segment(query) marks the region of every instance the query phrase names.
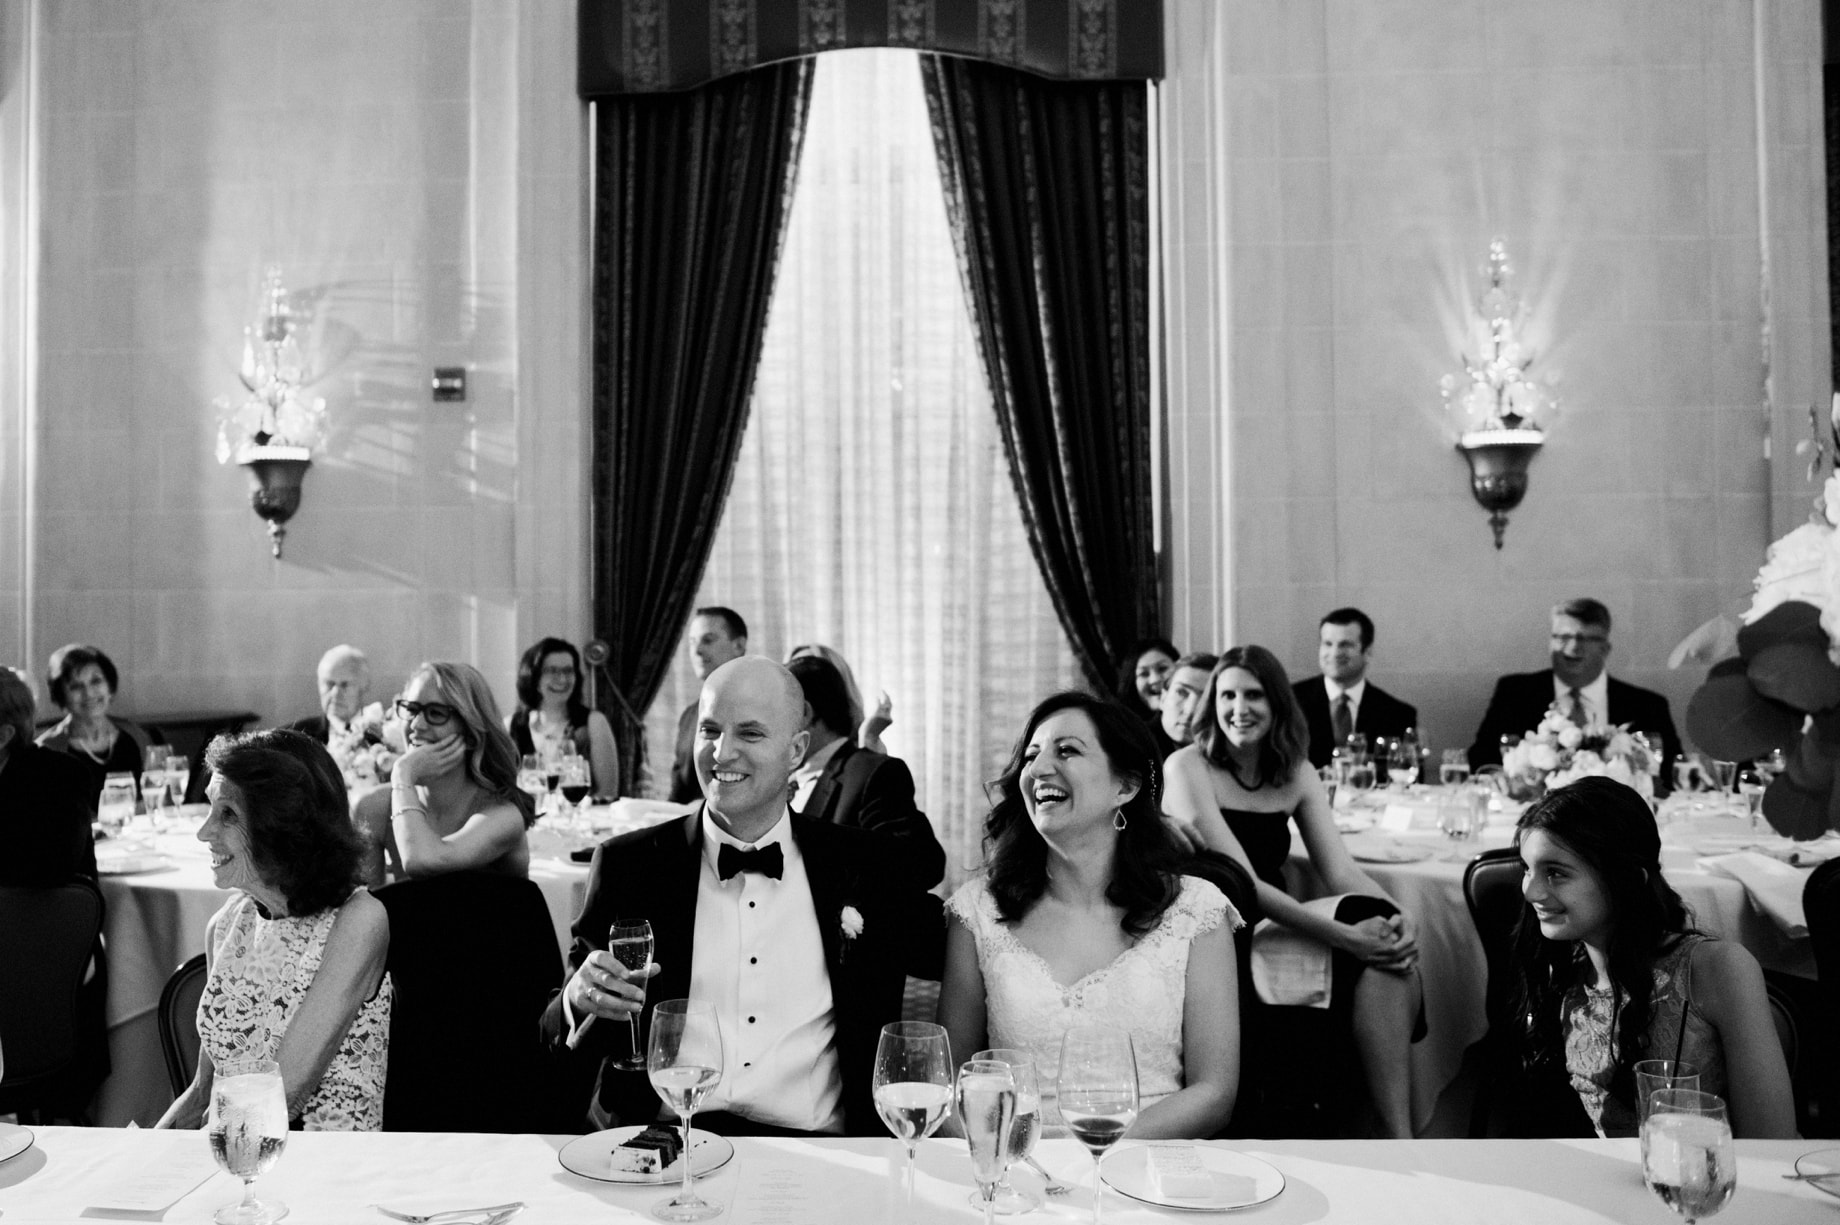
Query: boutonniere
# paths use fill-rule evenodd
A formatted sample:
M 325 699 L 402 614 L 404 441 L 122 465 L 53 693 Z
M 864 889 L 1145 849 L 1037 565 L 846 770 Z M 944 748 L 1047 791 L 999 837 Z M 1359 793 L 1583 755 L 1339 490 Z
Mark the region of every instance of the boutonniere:
M 847 960 L 852 943 L 863 933 L 865 922 L 862 914 L 854 905 L 845 903 L 839 911 L 838 924 L 842 939 L 839 957 L 840 961 Z

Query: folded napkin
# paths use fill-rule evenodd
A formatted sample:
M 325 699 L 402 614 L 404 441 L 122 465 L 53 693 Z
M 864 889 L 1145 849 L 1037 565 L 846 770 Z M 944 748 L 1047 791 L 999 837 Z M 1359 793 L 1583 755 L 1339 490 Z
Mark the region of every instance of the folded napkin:
M 1284 1006 L 1301 1006 L 1326 1009 L 1330 1004 L 1331 981 L 1331 949 L 1319 940 L 1265 918 L 1254 928 L 1250 958 L 1251 975 L 1256 993 L 1265 1004 Z M 1345 894 L 1305 902 L 1306 909 L 1331 917 Z
M 1698 866 L 1703 870 L 1731 878 L 1742 884 L 1754 908 L 1769 918 L 1790 938 L 1802 938 L 1809 935 L 1802 895 L 1808 878 L 1804 871 L 1756 850 L 1746 850 L 1698 860 Z

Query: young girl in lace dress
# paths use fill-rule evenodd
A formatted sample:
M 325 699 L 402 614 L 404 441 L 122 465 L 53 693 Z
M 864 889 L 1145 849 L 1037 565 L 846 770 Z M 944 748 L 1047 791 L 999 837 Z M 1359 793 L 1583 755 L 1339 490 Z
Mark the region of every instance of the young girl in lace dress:
M 1661 874 L 1659 833 L 1647 802 L 1630 787 L 1607 778 L 1589 777 L 1551 792 L 1523 814 L 1517 833 L 1526 905 L 1514 936 L 1518 976 L 1515 1013 L 1523 1023 L 1523 1060 L 1530 1070 L 1562 1067 L 1598 1135 L 1627 1136 L 1638 1133 L 1634 1065 L 1642 1059 L 1678 1059 L 1696 1065 L 1701 1089 L 1727 1098 L 1735 1136 L 1784 1139 L 1795 1136 L 1792 1090 L 1757 961 L 1743 947 L 1695 931 L 1681 899 Z
M 992 1045 L 1033 1051 L 1045 1090 L 1057 1076 L 1061 1038 L 1072 1025 L 1101 1022 L 1132 1032 L 1143 1108 L 1128 1134 L 1137 1138 L 1206 1138 L 1222 1129 L 1232 1113 L 1238 1083 L 1239 1015 L 1232 932 L 1241 918 L 1213 884 L 1176 873 L 1177 848 L 1156 807 L 1159 770 L 1148 728 L 1116 704 L 1075 692 L 1050 697 L 1035 710 L 997 787 L 998 798 L 986 822 L 987 871 L 953 895 L 940 1014 L 956 1055 Z

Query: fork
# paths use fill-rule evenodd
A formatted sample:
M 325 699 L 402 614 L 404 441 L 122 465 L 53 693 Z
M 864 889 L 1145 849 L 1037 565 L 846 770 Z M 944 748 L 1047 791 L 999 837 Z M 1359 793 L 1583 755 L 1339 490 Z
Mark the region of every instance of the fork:
M 1066 1185 L 1057 1181 L 1032 1155 L 1023 1156 L 1023 1161 L 1037 1173 L 1045 1182 L 1044 1190 L 1051 1196 L 1061 1196 L 1069 1194 L 1071 1189 Z
M 384 1215 L 412 1225 L 430 1225 L 434 1223 L 458 1221 L 463 1218 L 476 1217 L 491 1221 L 495 1225 L 508 1219 L 524 1208 L 523 1202 L 519 1201 L 506 1204 L 417 1215 L 399 1212 L 377 1204 L 370 1205 Z

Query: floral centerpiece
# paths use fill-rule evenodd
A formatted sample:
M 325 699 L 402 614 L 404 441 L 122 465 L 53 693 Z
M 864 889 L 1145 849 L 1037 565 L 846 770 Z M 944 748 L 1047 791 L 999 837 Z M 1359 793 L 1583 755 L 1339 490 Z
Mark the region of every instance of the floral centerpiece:
M 1537 727 L 1503 755 L 1502 768 L 1515 792 L 1530 797 L 1588 776 L 1607 776 L 1634 788 L 1646 796 L 1653 797 L 1653 777 L 1660 767 L 1658 757 L 1643 735 L 1629 731 L 1626 726 L 1578 726 L 1567 716 L 1552 708 Z
M 1755 596 L 1733 641 L 1736 655 L 1717 660 L 1687 708 L 1687 731 L 1700 748 L 1721 760 L 1746 761 L 1782 751 L 1788 767 L 1770 781 L 1763 798 L 1763 814 L 1775 829 L 1798 839 L 1811 839 L 1840 826 L 1840 788 L 1836 788 L 1836 765 L 1840 760 L 1840 532 L 1840 474 L 1830 470 L 1809 520 L 1771 545 L 1754 584 Z M 1801 451 L 1814 450 L 1808 473 L 1812 480 L 1840 449 L 1840 395 L 1835 395 L 1836 410 L 1825 433 L 1816 424 L 1816 441 L 1802 443 Z M 1703 630 L 1695 637 L 1722 641 Z
M 359 711 L 343 730 L 329 730 L 327 748 L 350 788 L 366 788 L 387 782 L 396 759 L 406 752 L 407 747 L 402 724 L 395 719 L 386 717 L 381 703 L 373 702 Z

